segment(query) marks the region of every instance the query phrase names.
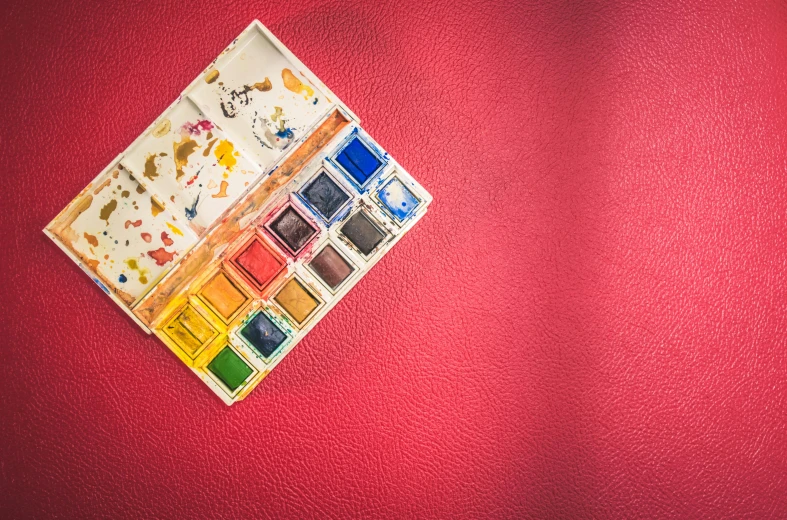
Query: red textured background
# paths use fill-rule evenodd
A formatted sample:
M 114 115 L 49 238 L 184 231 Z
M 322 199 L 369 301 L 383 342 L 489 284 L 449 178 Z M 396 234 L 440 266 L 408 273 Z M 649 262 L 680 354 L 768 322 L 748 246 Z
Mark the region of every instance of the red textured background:
M 787 517 L 787 41 L 787 8 L 784 3 L 680 1 L 631 3 L 499 1 L 476 5 L 461 1 L 315 2 L 65 2 L 5 0 L 0 8 L 0 164 L 2 223 L 0 460 L 0 514 L 3 518 L 92 516 L 193 518 L 322 517 Z M 436 197 L 428 215 L 246 400 L 228 409 L 155 338 L 144 335 L 39 230 L 147 126 L 214 57 L 257 16 L 362 118 L 364 127 Z

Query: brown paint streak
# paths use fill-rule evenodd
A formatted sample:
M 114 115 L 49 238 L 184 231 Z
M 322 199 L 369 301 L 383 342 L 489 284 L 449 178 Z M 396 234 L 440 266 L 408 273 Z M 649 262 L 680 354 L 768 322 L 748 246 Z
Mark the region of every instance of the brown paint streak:
M 173 295 L 177 294 L 184 289 L 203 268 L 216 257 L 221 249 L 241 232 L 240 223 L 246 217 L 257 211 L 277 189 L 285 184 L 303 168 L 349 121 L 338 111 L 334 111 L 311 136 L 298 147 L 276 171 L 263 181 L 238 204 L 219 227 L 207 237 L 203 243 L 182 259 L 174 271 L 165 279 L 154 287 L 132 310 L 142 322 L 149 326 L 160 316 Z
M 98 195 L 103 189 L 111 184 L 112 180 L 112 179 L 108 177 L 108 178 L 95 189 L 93 193 L 94 195 Z
M 84 237 L 91 246 L 96 247 L 98 246 L 98 240 L 95 236 L 85 232 L 83 235 Z
M 191 137 L 187 135 L 182 135 L 182 141 L 173 143 L 174 157 L 176 168 L 176 180 L 179 180 L 185 173 L 182 168 L 188 164 L 189 157 L 195 150 L 198 146 L 197 142 L 191 139 Z
M 266 92 L 271 90 L 272 89 L 272 85 L 268 77 L 266 77 L 263 82 L 259 82 L 252 85 L 251 88 L 262 92 Z
M 219 138 L 214 138 L 214 139 L 208 142 L 207 145 L 206 149 L 202 152 L 204 157 L 208 157 L 213 146 L 218 139 Z M 210 139 L 210 134 L 208 134 L 208 139 Z
M 93 198 L 91 195 L 85 195 L 83 198 L 73 203 L 67 208 L 54 220 L 49 229 L 55 235 L 61 238 L 65 244 L 69 246 L 73 249 L 71 242 L 75 237 L 75 233 L 70 228 L 71 224 L 85 211 L 91 206 Z M 69 241 L 64 234 L 74 237 Z
M 149 154 L 146 158 L 144 169 L 143 176 L 151 180 L 153 180 L 159 176 L 156 165 L 155 160 L 157 156 L 156 154 Z
M 109 225 L 108 220 L 117 207 L 117 200 L 113 199 L 104 205 L 100 211 L 99 217 L 101 220 L 105 220 L 107 226 Z

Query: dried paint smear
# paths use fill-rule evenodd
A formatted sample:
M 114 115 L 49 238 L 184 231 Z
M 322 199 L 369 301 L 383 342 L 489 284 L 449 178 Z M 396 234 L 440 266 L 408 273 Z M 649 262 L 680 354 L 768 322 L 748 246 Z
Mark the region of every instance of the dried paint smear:
M 305 84 L 294 75 L 290 69 L 286 68 L 282 70 L 282 77 L 285 87 L 289 90 L 297 94 L 303 94 L 305 99 L 307 99 L 314 95 L 314 90 L 309 86 Z
M 185 174 L 183 169 L 188 163 L 189 157 L 195 150 L 199 144 L 195 141 L 188 135 L 182 135 L 182 141 L 173 143 L 175 165 L 176 169 L 176 180 L 178 180 Z

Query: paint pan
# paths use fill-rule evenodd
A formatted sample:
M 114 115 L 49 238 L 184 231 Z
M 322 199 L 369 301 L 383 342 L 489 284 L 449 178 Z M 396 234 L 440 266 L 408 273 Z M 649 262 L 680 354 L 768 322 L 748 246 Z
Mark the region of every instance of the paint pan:
M 181 349 L 189 358 L 194 359 L 212 340 L 218 336 L 218 331 L 202 316 L 191 305 L 187 305 L 174 315 L 172 319 L 163 327 L 163 331 L 171 341 Z
M 318 231 L 317 227 L 313 224 L 290 204 L 288 204 L 269 221 L 265 226 L 290 253 L 297 256 L 312 239 L 316 236 Z
M 300 193 L 302 197 L 322 218 L 325 222 L 329 222 L 345 205 L 352 197 L 326 172 L 322 170 L 302 189 Z
M 325 245 L 321 251 L 315 255 L 308 265 L 321 281 L 334 293 L 353 273 L 356 270 L 352 263 L 339 253 L 331 243 Z
M 216 356 L 207 366 L 207 370 L 211 373 L 215 380 L 219 381 L 230 395 L 236 394 L 255 372 L 254 368 L 252 368 L 235 349 L 227 345 L 222 348 Z
M 230 261 L 244 277 L 251 286 L 259 291 L 263 290 L 284 268 L 286 264 L 285 260 L 268 245 L 266 244 L 264 239 L 255 234 L 237 251 Z
M 238 333 L 242 340 L 253 348 L 266 361 L 270 359 L 285 343 L 288 338 L 287 334 L 263 311 L 259 311 L 243 324 Z
M 276 302 L 295 322 L 300 327 L 312 316 L 322 303 L 312 290 L 311 290 L 295 276 L 285 282 L 274 298 Z
M 382 206 L 394 219 L 398 223 L 402 223 L 415 212 L 421 202 L 404 184 L 398 177 L 393 177 L 377 192 L 377 198 L 380 202 Z
M 377 247 L 383 242 L 386 237 L 386 233 L 364 209 L 355 213 L 344 223 L 340 229 L 340 233 L 366 257 L 370 257 Z
M 371 146 L 367 144 L 356 134 L 353 134 L 335 156 L 334 160 L 355 184 L 362 188 L 384 168 L 385 162 L 381 156 L 371 150 Z
M 201 300 L 222 319 L 223 323 L 228 323 L 238 316 L 249 302 L 251 302 L 251 298 L 231 276 L 225 270 L 220 270 L 204 285 L 198 294 Z

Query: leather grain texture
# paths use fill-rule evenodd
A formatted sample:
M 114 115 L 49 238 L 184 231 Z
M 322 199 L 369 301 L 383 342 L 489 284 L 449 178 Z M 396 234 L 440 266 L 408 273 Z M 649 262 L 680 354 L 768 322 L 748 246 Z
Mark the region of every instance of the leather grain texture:
M 277 2 L 56 2 L 5 0 L 0 7 L 0 111 L 1 305 L 0 518 L 313 518 L 787 518 L 787 241 L 787 8 L 783 2 L 681 1 L 628 3 L 491 1 Z M 227 409 L 156 338 L 146 336 L 39 231 L 117 154 L 124 149 L 255 16 L 264 23 L 362 118 L 364 127 L 436 197 L 429 213 L 245 401 Z

